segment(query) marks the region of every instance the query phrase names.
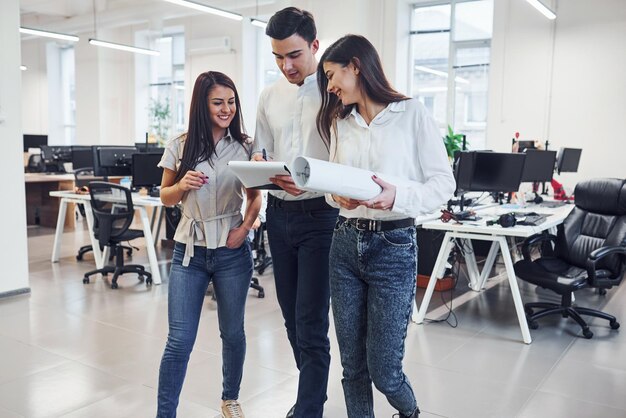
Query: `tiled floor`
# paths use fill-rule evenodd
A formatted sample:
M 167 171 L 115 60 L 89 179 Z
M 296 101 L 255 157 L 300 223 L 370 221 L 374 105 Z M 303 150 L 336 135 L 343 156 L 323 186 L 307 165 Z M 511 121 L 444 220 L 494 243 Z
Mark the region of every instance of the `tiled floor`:
M 167 333 L 167 250 L 159 250 L 165 285 L 147 287 L 132 276 L 120 279 L 120 288 L 112 291 L 100 277 L 83 286 L 81 274 L 94 267 L 91 256 L 79 264 L 74 257 L 76 249 L 87 241 L 85 233 L 65 233 L 61 262 L 52 265 L 49 261 L 53 237 L 49 229 L 29 230 L 30 294 L 0 300 L 0 417 L 64 417 L 81 418 L 154 417 L 158 368 Z M 604 321 L 594 320 L 592 341 L 580 338 L 575 323 L 554 318 L 542 321 L 539 329 L 531 331 L 533 344 L 523 345 L 506 281 L 480 294 L 469 293 L 470 299 L 462 305 L 455 301 L 454 308 L 459 323 L 456 329 L 443 322 L 409 326 L 404 367 L 414 386 L 424 417 L 550 417 L 626 417 L 626 333 L 610 330 Z M 248 299 L 246 323 L 248 349 L 240 400 L 248 418 L 282 418 L 295 399 L 297 376 L 275 295 L 271 268 L 260 278 L 267 296 L 260 300 L 252 290 Z M 219 417 L 221 363 L 215 304 L 207 296 L 197 343 L 191 359 L 179 409 L 179 417 Z M 332 361 L 325 417 L 345 417 L 338 350 L 331 329 Z M 626 317 L 626 285 L 602 297 L 587 291 L 578 296 L 579 303 L 604 308 L 624 321 Z M 378 392 L 375 399 L 377 417 L 391 417 L 394 412 Z M 526 301 L 538 298 L 534 288 L 522 285 L 522 297 Z M 133 254 L 133 262 L 148 263 L 144 249 Z M 444 311 L 441 307 L 428 317 Z

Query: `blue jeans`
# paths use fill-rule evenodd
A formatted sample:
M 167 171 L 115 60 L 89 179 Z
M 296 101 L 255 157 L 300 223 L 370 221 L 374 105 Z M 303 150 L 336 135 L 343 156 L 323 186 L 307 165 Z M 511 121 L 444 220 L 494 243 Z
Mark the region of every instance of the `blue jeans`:
M 175 245 L 169 280 L 168 306 L 169 330 L 168 338 L 160 367 L 158 394 L 158 405 L 157 418 L 175 417 L 190 354 L 196 338 L 201 311 L 208 285 L 212 280 L 217 303 L 217 310 L 222 349 L 223 400 L 238 399 L 246 348 L 246 342 L 244 330 L 244 318 L 245 304 L 252 275 L 252 255 L 250 245 L 247 241 L 239 248 L 233 249 L 223 247 L 212 249 L 196 246 L 188 267 L 183 267 L 182 262 L 186 246 L 178 241 Z
M 349 418 L 374 417 L 372 382 L 394 408 L 408 417 L 417 409 L 416 399 L 407 377 L 403 372 L 402 363 L 404 355 L 404 344 L 415 291 L 417 268 L 417 248 L 415 227 L 402 228 L 381 232 L 361 231 L 339 219 L 335 228 L 330 253 L 330 277 L 333 314 L 343 370 L 342 384 Z
M 334 225 L 339 211 L 328 206 L 324 209 L 312 210 L 288 210 L 278 207 L 273 207 L 270 202 L 267 209 L 267 230 L 273 265 L 278 300 L 285 323 L 288 336 L 299 372 L 298 390 L 294 416 L 310 418 L 322 417 L 326 394 L 330 361 L 330 346 L 328 337 L 329 319 L 329 299 L 328 256 Z

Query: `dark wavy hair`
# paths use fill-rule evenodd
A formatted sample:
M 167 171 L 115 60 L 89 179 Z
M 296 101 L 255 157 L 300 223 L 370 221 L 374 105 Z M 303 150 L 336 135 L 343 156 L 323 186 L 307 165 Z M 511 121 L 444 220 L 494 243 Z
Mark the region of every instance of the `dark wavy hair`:
M 211 156 L 216 155 L 212 132 L 213 127 L 208 108 L 208 99 L 210 90 L 218 85 L 232 89 L 235 96 L 236 112 L 229 126 L 230 135 L 238 142 L 243 145 L 249 137 L 245 132 L 241 110 L 239 95 L 232 79 L 220 72 L 210 71 L 199 74 L 195 82 L 191 102 L 189 116 L 189 126 L 188 131 L 180 136 L 185 138 L 181 166 L 175 177 L 175 183 L 181 180 L 188 171 L 204 160 L 212 164 Z
M 268 22 L 266 29 L 266 35 L 274 39 L 281 40 L 285 39 L 295 34 L 298 35 L 307 41 L 309 45 L 316 39 L 317 34 L 315 22 L 313 16 L 310 12 L 294 7 L 287 7 L 275 13 Z
M 330 141 L 330 129 L 334 119 L 339 118 L 343 119 L 350 113 L 356 104 L 344 106 L 336 95 L 327 92 L 328 82 L 323 66 L 324 62 L 330 62 L 344 66 L 352 64 L 359 69 L 358 85 L 363 95 L 368 97 L 375 102 L 387 105 L 390 103 L 409 99 L 410 98 L 396 91 L 391 85 L 385 76 L 379 56 L 375 48 L 364 36 L 349 34 L 339 39 L 326 49 L 319 62 L 317 69 L 317 81 L 322 100 L 321 106 L 317 116 L 317 129 L 328 148 Z

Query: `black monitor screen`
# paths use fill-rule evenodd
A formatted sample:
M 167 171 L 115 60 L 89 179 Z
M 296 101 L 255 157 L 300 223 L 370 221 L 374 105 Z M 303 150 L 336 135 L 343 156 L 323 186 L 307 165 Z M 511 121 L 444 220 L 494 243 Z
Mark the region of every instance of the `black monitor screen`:
M 95 176 L 130 176 L 131 174 L 132 155 L 138 151 L 135 147 L 113 146 L 93 146 L 92 150 L 94 173 Z
M 71 153 L 72 166 L 73 170 L 76 170 L 89 167 L 93 168 L 94 165 L 93 160 L 93 156 L 92 152 L 91 147 L 85 147 L 73 146 Z
M 72 146 L 47 146 L 43 145 L 39 148 L 41 148 L 42 153 L 42 157 L 44 161 L 48 163 L 52 162 L 63 163 L 67 163 L 71 162 L 71 154 Z
M 521 182 L 548 182 L 552 180 L 556 158 L 556 151 L 529 150 L 525 153 L 526 157 Z
M 163 169 L 157 165 L 161 160 L 163 153 L 137 153 L 132 156 L 132 179 L 133 187 L 140 187 L 153 188 L 161 184 Z
M 464 192 L 472 191 L 481 192 L 506 192 L 517 191 L 519 188 L 526 155 L 519 153 L 509 153 L 481 152 L 474 151 L 461 153 L 456 171 L 457 183 L 457 191 Z
M 139 152 L 144 153 L 163 153 L 163 147 L 161 147 L 156 143 L 150 143 L 136 142 L 135 145 Z
M 557 165 L 557 170 L 559 173 L 564 172 L 577 172 L 580 160 L 582 149 L 572 148 L 561 148 L 559 153 Z
M 48 135 L 43 135 L 23 134 L 23 151 L 27 153 L 29 148 L 38 148 L 42 145 L 47 145 L 48 141 Z
M 525 150 L 531 149 L 535 149 L 535 141 L 529 140 L 531 141 L 527 141 L 525 140 L 523 141 L 518 141 L 518 152 L 525 152 Z

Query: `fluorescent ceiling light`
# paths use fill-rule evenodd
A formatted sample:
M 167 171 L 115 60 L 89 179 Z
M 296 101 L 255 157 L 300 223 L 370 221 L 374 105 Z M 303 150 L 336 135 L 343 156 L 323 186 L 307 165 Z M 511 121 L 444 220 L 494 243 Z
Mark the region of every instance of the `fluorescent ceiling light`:
M 252 18 L 251 19 L 251 24 L 258 27 L 262 28 L 266 28 L 267 26 L 267 22 L 258 19 Z
M 24 65 L 20 65 L 20 70 L 22 71 L 26 71 L 27 69 L 28 68 Z
M 183 85 L 175 85 L 174 88 L 178 90 L 185 90 L 185 86 Z
M 195 2 L 188 0 L 163 0 L 165 1 L 174 4 L 186 7 L 203 12 L 217 15 L 223 17 L 239 21 L 243 19 L 242 15 L 226 11 Z
M 430 68 L 429 67 L 419 66 L 418 66 L 413 67 L 417 70 L 435 75 L 446 78 L 448 77 L 448 73 Z M 465 79 L 461 77 L 457 76 L 456 78 L 455 76 L 455 81 L 459 83 L 469 84 L 469 80 Z
M 19 31 L 21 33 L 57 39 L 76 42 L 79 40 L 79 36 L 65 34 L 61 33 L 46 31 L 23 27 L 20 27 Z
M 557 19 L 556 18 L 556 14 L 552 11 L 546 6 L 538 0 L 525 0 L 546 17 L 551 20 Z
M 159 56 L 160 52 L 159 51 L 131 46 L 115 43 L 94 39 L 89 39 L 89 43 L 93 45 L 105 47 L 130 52 L 138 53 L 155 56 Z

